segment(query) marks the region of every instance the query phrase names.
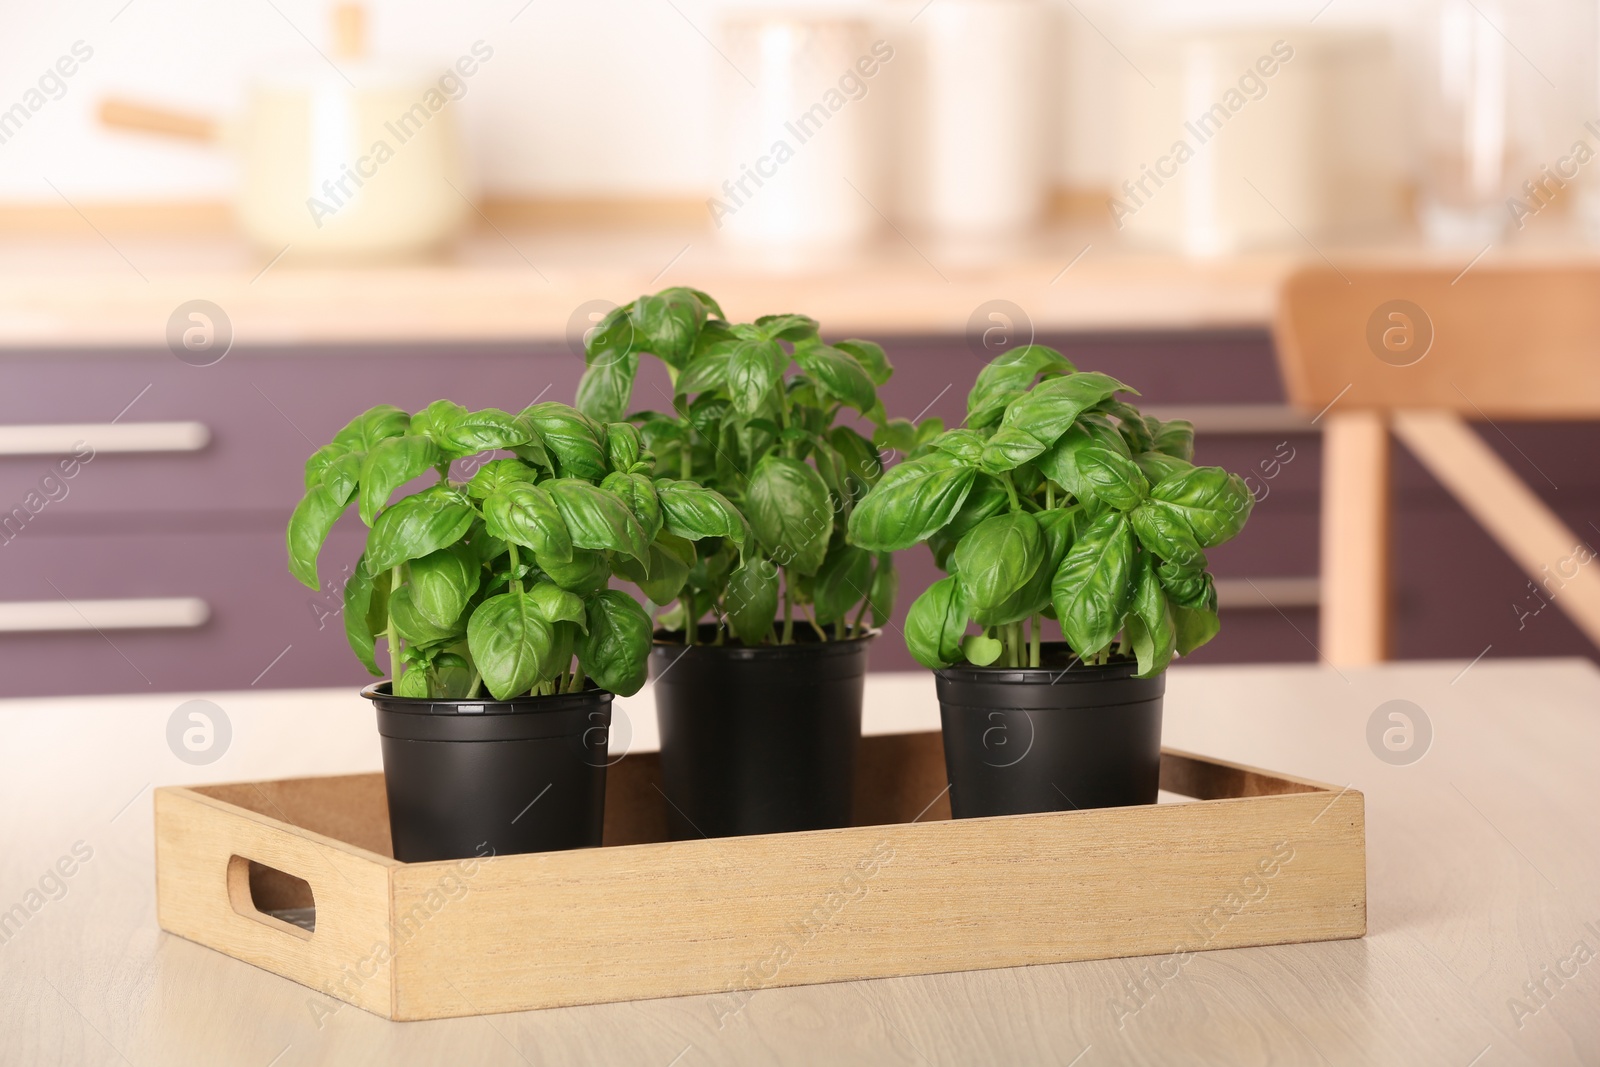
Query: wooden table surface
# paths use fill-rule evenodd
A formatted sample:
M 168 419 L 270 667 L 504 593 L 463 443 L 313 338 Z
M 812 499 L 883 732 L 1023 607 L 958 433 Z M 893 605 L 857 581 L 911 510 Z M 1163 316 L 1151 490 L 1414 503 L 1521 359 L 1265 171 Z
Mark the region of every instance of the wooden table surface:
M 708 998 L 689 998 L 394 1025 L 306 989 L 160 931 L 155 920 L 150 786 L 372 770 L 380 765 L 370 710 L 352 692 L 306 691 L 0 701 L 0 795 L 6 827 L 0 861 L 0 925 L 0 1063 L 182 1065 L 641 1063 L 657 1067 L 744 1063 L 995 1064 L 1442 1064 L 1451 1067 L 1600 1063 L 1600 671 L 1584 660 L 1480 661 L 1338 671 L 1311 666 L 1176 668 L 1169 674 L 1166 744 L 1361 789 L 1367 795 L 1369 935 L 1362 940 L 1199 953 L 1170 980 L 1146 979 L 1147 960 L 1129 959 L 762 991 L 721 1031 Z M 868 688 L 868 731 L 933 728 L 938 717 L 929 675 L 875 675 Z M 225 752 L 207 767 L 182 763 L 167 746 L 168 721 L 180 702 L 200 695 L 222 707 L 232 728 Z M 1409 752 L 1369 746 L 1369 720 L 1389 701 L 1403 701 L 1416 729 Z M 655 746 L 649 693 L 622 702 L 637 749 Z

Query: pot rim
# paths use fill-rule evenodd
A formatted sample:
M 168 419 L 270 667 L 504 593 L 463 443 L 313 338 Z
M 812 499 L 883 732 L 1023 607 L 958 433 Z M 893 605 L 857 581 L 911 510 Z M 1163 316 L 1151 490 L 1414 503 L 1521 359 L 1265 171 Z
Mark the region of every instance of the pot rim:
M 567 712 L 580 707 L 610 703 L 615 694 L 589 684 L 581 692 L 519 697 L 508 700 L 484 699 L 480 700 L 419 698 L 396 696 L 388 691 L 392 684 L 388 679 L 367 685 L 360 690 L 361 696 L 374 702 L 380 711 L 399 714 L 462 716 L 497 715 L 523 715 Z
M 1052 667 L 979 667 L 967 664 L 938 669 L 931 672 L 939 679 L 961 683 L 1042 685 L 1106 683 L 1122 681 L 1139 682 L 1153 682 L 1164 677 L 1166 670 L 1148 678 L 1137 678 L 1138 665 L 1135 659 L 1127 659 L 1100 665 L 1085 665 L 1080 662 L 1063 669 Z

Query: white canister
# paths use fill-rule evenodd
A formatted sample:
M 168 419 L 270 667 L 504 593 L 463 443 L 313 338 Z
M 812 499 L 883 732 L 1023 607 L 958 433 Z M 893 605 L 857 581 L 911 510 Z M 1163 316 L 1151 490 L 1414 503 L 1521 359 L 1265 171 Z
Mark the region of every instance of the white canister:
M 1047 8 L 1037 0 L 936 0 L 921 9 L 907 31 L 907 59 L 899 102 L 901 126 L 898 177 L 902 217 L 919 230 L 962 238 L 1004 237 L 1025 229 L 1041 218 L 1047 194 L 1048 119 L 1054 83 L 1045 61 L 1049 27 Z
M 836 250 L 860 243 L 878 227 L 883 196 L 875 144 L 875 113 L 886 66 L 895 63 L 897 52 L 888 42 L 874 39 L 866 20 L 848 14 L 750 10 L 728 12 L 721 27 L 723 65 L 720 172 L 714 176 L 707 207 L 719 238 L 739 247 L 798 253 Z

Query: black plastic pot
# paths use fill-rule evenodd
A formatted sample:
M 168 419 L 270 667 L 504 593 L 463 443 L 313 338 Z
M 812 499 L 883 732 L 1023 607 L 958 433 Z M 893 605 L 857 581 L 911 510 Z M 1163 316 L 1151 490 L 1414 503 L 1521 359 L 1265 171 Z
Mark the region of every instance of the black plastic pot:
M 1046 645 L 1042 663 L 1058 662 L 1062 666 L 1025 669 L 960 666 L 936 671 L 952 814 L 961 818 L 1147 804 L 1156 802 L 1159 779 L 1161 721 L 1165 675 L 1139 680 L 1132 662 L 1093 667 L 1075 663 L 1065 645 Z
M 601 841 L 612 694 L 603 690 L 501 701 L 448 701 L 392 697 L 387 682 L 369 686 L 361 693 L 375 704 L 382 747 L 394 856 L 404 863 L 600 846 Z
M 682 645 L 659 633 L 650 659 L 661 739 L 661 764 L 670 835 L 676 840 L 834 828 L 850 825 L 868 646 L 875 634 L 848 640 L 750 648 L 739 645 Z M 715 636 L 709 625 L 703 631 L 706 641 Z

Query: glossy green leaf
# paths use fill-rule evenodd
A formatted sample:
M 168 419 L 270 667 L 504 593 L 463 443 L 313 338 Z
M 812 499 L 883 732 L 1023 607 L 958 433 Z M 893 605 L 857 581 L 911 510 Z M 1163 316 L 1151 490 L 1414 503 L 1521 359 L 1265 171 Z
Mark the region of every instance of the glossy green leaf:
M 401 486 L 430 471 L 440 462 L 441 454 L 436 444 L 427 437 L 406 435 L 383 440 L 366 453 L 360 473 L 359 515 L 368 526 L 372 525 L 380 508 L 386 505 L 393 492 Z
M 1179 655 L 1188 655 L 1195 649 L 1207 643 L 1220 631 L 1220 621 L 1215 609 L 1192 609 L 1173 604 L 1172 609 L 1176 641 L 1176 648 Z
M 940 529 L 955 515 L 967 498 L 978 472 L 950 455 L 936 452 L 921 458 L 906 461 L 888 470 L 876 486 L 854 509 L 849 520 L 849 536 L 852 543 L 873 551 L 895 551 L 911 547 Z
M 407 413 L 391 405 L 378 405 L 359 415 L 334 435 L 333 443 L 351 451 L 365 453 L 380 441 L 405 434 L 412 419 Z
M 976 466 L 980 463 L 988 440 L 987 435 L 971 429 L 958 429 L 943 432 L 928 442 L 933 448 L 951 455 L 967 464 Z
M 472 526 L 475 513 L 457 492 L 441 487 L 436 487 L 398 501 L 378 515 L 368 535 L 366 553 L 369 568 L 375 574 L 443 548 L 463 538 Z
M 1137 552 L 1135 556 L 1135 585 L 1130 614 L 1126 622 L 1129 640 L 1133 644 L 1139 667 L 1138 677 L 1151 677 L 1166 669 L 1176 650 L 1176 635 L 1167 597 L 1158 579 L 1149 553 Z
M 1052 444 L 1085 412 L 1118 391 L 1134 391 L 1129 387 L 1113 378 L 1098 372 L 1083 372 L 1046 380 L 1006 406 L 1002 426 L 1023 428 L 1047 446 Z
M 576 624 L 580 630 L 586 628 L 587 620 L 584 602 L 579 596 L 548 581 L 534 583 L 526 589 L 526 595 L 539 617 L 552 626 L 559 622 L 570 622 Z
M 932 584 L 911 605 L 906 616 L 905 637 L 908 649 L 918 662 L 929 669 L 940 669 L 951 666 L 963 659 L 962 640 L 968 625 L 969 617 L 957 580 L 953 577 L 946 577 Z
M 848 339 L 834 343 L 834 347 L 853 357 L 876 386 L 881 386 L 887 383 L 893 375 L 893 369 L 882 347 L 873 342 L 859 339 Z
M 660 544 L 651 544 L 648 562 L 644 569 L 644 575 L 636 583 L 649 600 L 657 604 L 666 604 L 678 596 L 688 578 L 690 565 L 677 555 Z
M 762 336 L 774 339 L 800 342 L 816 336 L 819 326 L 815 319 L 801 314 L 777 314 L 758 317 L 755 324 Z
M 975 666 L 990 666 L 998 660 L 1003 652 L 1004 646 L 1000 640 L 981 634 L 974 634 L 963 637 L 961 645 L 962 653 L 968 662 Z
M 759 543 L 774 562 L 802 574 L 814 574 L 821 566 L 827 551 L 833 527 L 834 511 L 826 485 L 815 469 L 797 460 L 777 455 L 769 455 L 763 458 L 752 473 L 745 495 L 746 516 Z
M 562 588 L 575 593 L 581 597 L 586 597 L 606 588 L 611 578 L 612 566 L 605 551 L 578 548 L 573 550 L 569 561 L 550 561 L 540 560 L 539 567 L 550 580 Z
M 1130 511 L 1129 516 L 1133 529 L 1144 548 L 1163 561 L 1169 561 L 1177 568 L 1187 570 L 1205 567 L 1205 558 L 1193 533 L 1181 512 L 1165 502 L 1151 500 Z
M 1240 478 L 1217 467 L 1196 467 L 1163 480 L 1151 489 L 1150 498 L 1170 504 L 1187 523 L 1201 548 L 1211 548 L 1234 537 L 1244 525 L 1256 501 Z
M 651 480 L 642 474 L 627 474 L 618 472 L 607 476 L 602 482 L 600 488 L 612 494 L 622 501 L 637 521 L 648 545 L 662 528 L 664 519 L 657 491 Z
M 519 459 L 496 459 L 482 465 L 473 475 L 466 487 L 468 495 L 474 499 L 483 500 L 497 492 L 501 492 L 515 485 L 531 485 L 539 480 L 539 471 Z
M 1153 432 L 1154 449 L 1158 452 L 1187 462 L 1192 463 L 1194 451 L 1194 426 L 1190 421 L 1182 419 L 1173 419 L 1159 423 Z
M 361 471 L 365 458 L 365 454 L 350 452 L 337 457 L 322 470 L 321 482 L 329 491 L 335 501 L 342 506 L 349 503 L 358 489 Z
M 881 627 L 889 625 L 894 616 L 899 590 L 899 575 L 891 553 L 878 553 L 869 591 L 870 607 L 873 627 Z
M 419 609 L 414 600 L 414 587 L 407 583 L 394 591 L 389 600 L 388 610 L 398 635 L 411 645 L 431 645 L 458 639 L 464 631 L 466 620 L 454 619 L 443 625 L 437 624 Z
M 729 367 L 736 342 L 728 343 L 696 356 L 676 379 L 674 392 L 681 396 L 691 396 L 711 390 L 721 389 L 727 384 Z
M 705 321 L 707 309 L 694 291 L 681 287 L 667 289 L 653 295 L 640 297 L 634 304 L 632 321 L 638 334 L 636 348 L 652 353 L 670 366 L 680 368 L 686 364 L 693 350 L 700 330 Z
M 467 628 L 468 645 L 486 687 L 496 699 L 503 700 L 525 693 L 539 680 L 541 660 L 547 655 L 554 636 L 551 628 L 540 615 L 534 600 L 526 593 L 509 592 L 487 599 L 474 610 Z
M 408 431 L 411 436 L 424 437 L 434 442 L 444 456 L 454 458 L 467 453 L 454 449 L 450 441 L 450 432 L 456 422 L 468 414 L 467 409 L 451 401 L 442 399 L 433 402 L 412 417 Z
M 1126 511 L 1137 507 L 1149 493 L 1149 483 L 1136 463 L 1125 455 L 1094 445 L 1080 449 L 1076 456 L 1077 470 L 1086 495 L 1100 499 L 1120 510 Z
M 812 592 L 814 610 L 818 623 L 827 625 L 847 617 L 852 611 L 869 594 L 872 577 L 872 554 L 855 546 L 845 544 L 833 546 L 817 573 Z
M 319 448 L 308 458 L 304 466 L 303 488 L 308 490 L 324 483 L 324 474 L 335 461 L 352 453 L 349 447 L 342 444 L 330 443 Z M 361 454 L 357 453 L 357 463 L 358 469 Z
M 478 590 L 482 567 L 477 555 L 466 545 L 458 543 L 413 560 L 408 566 L 411 603 L 421 615 L 437 627 L 446 628 L 454 627 L 471 598 Z
M 1113 511 L 1099 516 L 1082 531 L 1063 559 L 1052 581 L 1052 601 L 1066 638 L 1074 651 L 1085 657 L 1105 649 L 1121 628 L 1133 595 L 1133 536 L 1124 514 Z
M 1198 568 L 1183 568 L 1171 563 L 1162 563 L 1157 568 L 1157 574 L 1172 604 L 1194 610 L 1216 611 L 1217 603 L 1214 581 L 1209 573 L 1204 571 L 1203 557 Z
M 734 570 L 729 576 L 724 599 L 727 623 L 734 636 L 744 645 L 752 647 L 762 644 L 772 631 L 779 603 L 779 572 L 777 566 L 764 558 L 752 555 L 744 565 Z
M 622 696 L 628 696 L 638 692 L 646 680 L 648 656 L 652 642 L 652 624 L 649 616 L 635 600 L 619 590 L 605 590 L 593 597 L 587 604 L 588 631 L 577 639 L 577 657 L 586 674 L 601 688 Z
M 526 421 L 497 408 L 487 408 L 482 410 L 465 412 L 448 429 L 448 439 L 452 450 L 465 456 L 480 452 L 509 449 L 527 442 L 532 429 Z
M 657 478 L 655 485 L 662 512 L 664 529 L 671 534 L 693 541 L 714 537 L 725 537 L 742 548 L 746 540 L 745 520 L 734 506 L 719 493 L 691 482 Z
M 745 417 L 752 417 L 762 410 L 764 404 L 781 379 L 782 369 L 789 359 L 775 341 L 742 340 L 731 349 L 727 371 L 727 391 L 735 410 Z
M 570 561 L 573 554 L 573 541 L 565 520 L 555 501 L 546 489 L 522 483 L 510 483 L 492 493 L 482 503 L 486 531 L 492 536 L 533 550 L 542 566 Z
M 541 488 L 548 491 L 564 521 L 574 547 L 616 551 L 640 561 L 646 560 L 649 539 L 627 503 L 614 494 L 580 479 L 562 478 L 545 483 Z
M 616 422 L 626 415 L 638 369 L 638 356 L 632 352 L 607 354 L 604 358 L 596 359 L 587 366 L 580 380 L 574 399 L 576 409 L 590 419 L 602 424 Z
M 575 409 L 559 403 L 546 401 L 526 408 L 521 414 L 537 433 L 555 463 L 557 474 L 564 477 L 576 477 L 598 482 L 607 472 L 603 429 L 594 420 Z
M 293 576 L 309 588 L 316 589 L 320 587 L 317 568 L 320 552 L 333 526 L 347 506 L 336 501 L 332 493 L 325 486 L 319 485 L 307 491 L 294 510 L 287 528 L 286 541 L 289 568 Z
M 1073 365 L 1056 351 L 1045 346 L 1030 344 L 1007 350 L 994 358 L 978 374 L 967 400 L 968 425 L 979 430 L 998 421 L 1009 402 L 1024 394 L 1039 373 L 1068 374 L 1075 372 Z
M 999 474 L 1013 469 L 1035 458 L 1045 451 L 1046 444 L 1025 430 L 1014 426 L 1007 426 L 996 431 L 985 444 L 981 454 L 980 463 L 985 472 Z
M 850 354 L 819 342 L 796 344 L 793 358 L 808 376 L 815 381 L 822 390 L 845 405 L 863 413 L 870 411 L 877 402 L 875 386 L 864 368 Z
M 953 554 L 954 568 L 970 613 L 982 622 L 985 614 L 1003 604 L 1032 578 L 1042 561 L 1044 544 L 1039 524 L 1032 515 L 1021 512 L 1009 512 L 995 515 L 985 520 L 961 539 Z
M 895 418 L 887 420 L 875 429 L 873 436 L 873 444 L 879 449 L 908 455 L 919 446 L 918 427 L 909 420 L 902 418 Z
M 1040 529 L 1042 544 L 1039 567 L 1020 589 L 1000 605 L 985 612 L 972 611 L 975 622 L 986 626 L 1005 625 L 1038 615 L 1051 609 L 1054 576 L 1075 538 L 1077 523 L 1083 515 L 1079 507 L 1039 512 L 1035 517 Z
M 366 572 L 363 559 L 359 560 L 346 582 L 343 592 L 343 623 L 348 644 L 372 676 L 381 677 L 385 673 L 378 668 L 375 658 L 376 633 L 369 619 L 373 598 L 373 578 Z
M 1187 461 L 1160 451 L 1141 452 L 1133 458 L 1151 485 L 1191 469 L 1193 465 Z

